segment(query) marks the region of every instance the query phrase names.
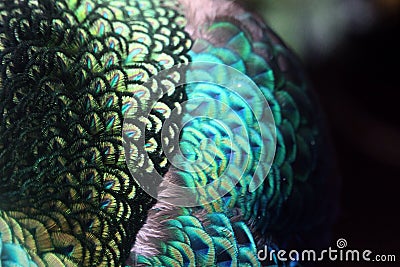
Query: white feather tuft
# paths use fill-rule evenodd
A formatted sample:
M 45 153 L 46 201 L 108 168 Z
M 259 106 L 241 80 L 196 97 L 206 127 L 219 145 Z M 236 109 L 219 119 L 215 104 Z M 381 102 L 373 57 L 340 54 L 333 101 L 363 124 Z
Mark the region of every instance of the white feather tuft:
M 215 20 L 216 17 L 221 15 L 228 14 L 232 15 L 238 8 L 234 1 L 228 0 L 178 0 L 182 6 L 186 18 L 188 22 L 186 28 L 189 33 L 194 38 L 198 37 L 202 35 L 202 30 L 208 25 Z

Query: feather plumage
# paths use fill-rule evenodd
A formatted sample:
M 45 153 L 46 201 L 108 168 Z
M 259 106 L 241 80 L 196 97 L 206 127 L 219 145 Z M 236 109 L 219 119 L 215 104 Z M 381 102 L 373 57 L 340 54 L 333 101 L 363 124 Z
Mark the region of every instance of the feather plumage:
M 183 0 L 165 1 L 161 0 L 119 1 L 60 0 L 24 1 L 8 0 L 0 3 L 0 148 L 0 246 L 1 264 L 5 266 L 117 266 L 138 264 L 148 266 L 261 266 L 256 251 L 266 245 L 272 248 L 284 248 L 298 244 L 294 240 L 311 240 L 313 235 L 327 233 L 332 219 L 328 211 L 333 207 L 334 183 L 329 175 L 331 166 L 318 108 L 301 67 L 295 58 L 270 29 L 256 16 L 250 14 L 236 2 L 224 0 L 187 1 Z M 206 186 L 213 182 L 215 187 L 205 187 L 198 192 L 200 206 L 188 208 L 168 204 L 169 200 L 180 196 L 168 183 L 186 186 Z M 168 144 L 168 154 L 179 147 L 171 141 L 177 139 L 184 156 L 190 160 L 204 159 L 204 169 L 182 162 L 183 169 L 173 168 L 162 146 L 163 141 Z M 157 202 L 140 187 L 138 181 L 151 177 L 155 172 L 163 176 L 161 183 L 150 181 L 158 194 Z M 235 94 L 220 85 L 231 84 L 236 78 L 222 64 L 250 78 L 242 81 Z M 166 137 L 162 135 L 165 122 L 172 117 L 174 109 L 178 110 L 179 120 L 188 122 L 180 133 L 177 121 L 169 125 Z M 233 127 L 228 128 L 198 115 L 213 117 L 225 115 L 224 120 Z M 155 79 L 150 78 L 176 65 L 182 65 L 183 69 Z M 265 114 L 264 97 L 272 111 L 270 120 L 257 120 Z M 186 105 L 182 104 L 198 97 L 209 100 Z M 276 130 L 276 150 L 268 144 Z M 211 149 L 203 150 L 203 139 L 211 140 Z M 181 86 L 186 81 L 200 79 L 204 82 Z M 184 69 L 188 62 L 198 63 L 197 67 Z M 248 89 L 254 84 L 261 90 L 257 93 Z M 283 264 L 274 259 L 272 264 Z M 226 194 L 218 199 L 220 191 Z M 210 204 L 205 200 L 215 198 Z M 264 159 L 271 160 L 271 166 Z M 220 179 L 224 173 L 227 179 Z

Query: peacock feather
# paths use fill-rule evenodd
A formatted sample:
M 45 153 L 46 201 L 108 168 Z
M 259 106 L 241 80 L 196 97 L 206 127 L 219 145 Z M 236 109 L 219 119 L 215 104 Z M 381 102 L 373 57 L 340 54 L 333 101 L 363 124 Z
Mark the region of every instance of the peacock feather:
M 323 118 L 300 64 L 278 37 L 256 16 L 249 13 L 237 3 L 226 0 L 203 0 L 195 2 L 186 0 L 111 0 L 107 1 L 71 0 L 5 0 L 0 3 L 0 170 L 0 266 L 244 266 L 285 265 L 296 266 L 297 262 L 261 262 L 256 253 L 266 245 L 271 249 L 319 245 L 327 239 L 332 221 L 336 186 L 330 150 L 324 130 Z M 188 188 L 193 199 L 184 198 L 171 183 Z M 196 205 L 175 205 L 174 198 L 195 201 Z

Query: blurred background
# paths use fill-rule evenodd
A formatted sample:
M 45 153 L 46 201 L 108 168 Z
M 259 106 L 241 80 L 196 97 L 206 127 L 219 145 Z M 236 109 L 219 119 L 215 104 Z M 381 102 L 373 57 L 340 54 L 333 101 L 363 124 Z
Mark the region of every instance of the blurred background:
M 400 185 L 400 122 L 399 118 L 400 101 L 400 44 L 399 40 L 400 0 L 263 0 L 246 0 L 249 7 L 259 11 L 264 10 L 262 14 L 269 24 L 300 57 L 307 69 L 310 78 L 320 99 L 328 120 L 342 177 L 341 211 L 334 230 L 334 241 L 340 238 L 346 238 L 349 249 L 371 250 L 376 254 L 395 254 L 397 263 L 372 263 L 367 266 L 400 266 L 399 240 L 400 236 Z M 366 263 L 353 263 L 337 262 L 332 266 L 365 266 Z

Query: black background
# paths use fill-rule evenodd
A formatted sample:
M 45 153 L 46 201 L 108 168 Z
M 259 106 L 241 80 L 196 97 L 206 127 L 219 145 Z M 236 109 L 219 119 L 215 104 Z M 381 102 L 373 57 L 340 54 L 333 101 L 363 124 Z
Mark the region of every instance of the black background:
M 400 266 L 399 240 L 400 226 L 400 125 L 400 66 L 399 17 L 393 17 L 383 20 L 366 33 L 352 35 L 328 57 L 317 63 L 305 62 L 310 76 L 326 114 L 336 152 L 342 178 L 341 211 L 334 230 L 334 242 L 339 238 L 346 238 L 349 249 L 370 249 L 376 254 L 395 254 L 397 263 L 372 263 L 367 266 Z M 336 263 L 332 266 L 365 266 L 366 263 Z

